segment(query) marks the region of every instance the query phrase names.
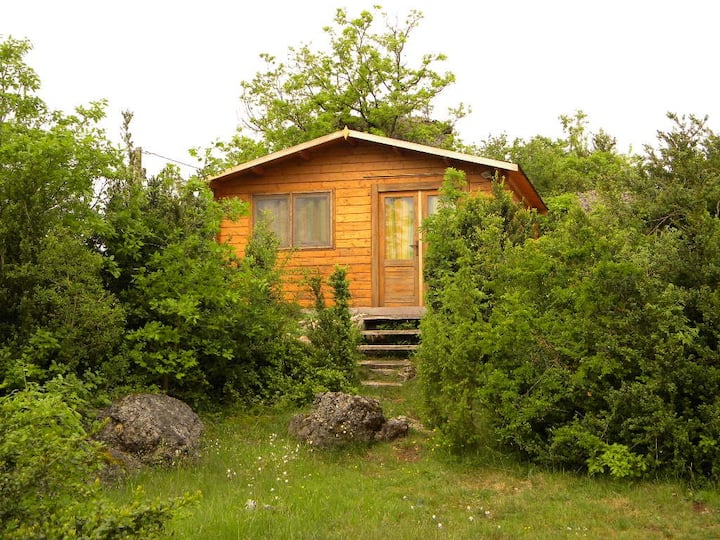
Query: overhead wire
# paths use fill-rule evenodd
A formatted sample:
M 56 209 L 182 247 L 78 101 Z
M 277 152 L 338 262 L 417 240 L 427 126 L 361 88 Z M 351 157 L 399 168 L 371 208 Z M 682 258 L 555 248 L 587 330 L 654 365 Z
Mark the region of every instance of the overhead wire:
M 171 158 L 149 151 L 142 149 L 143 154 L 155 156 L 177 164 L 192 168 L 200 171 L 201 167 L 183 162 L 175 159 Z

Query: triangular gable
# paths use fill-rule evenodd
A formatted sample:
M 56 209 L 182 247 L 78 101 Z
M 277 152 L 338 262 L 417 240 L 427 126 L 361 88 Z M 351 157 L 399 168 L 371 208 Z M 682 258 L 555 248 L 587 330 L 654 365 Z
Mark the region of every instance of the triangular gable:
M 532 184 L 519 166 L 513 163 L 481 157 L 463 153 L 353 130 L 345 129 L 254 159 L 229 169 L 209 180 L 211 187 L 230 179 L 239 177 L 249 172 L 261 172 L 263 168 L 269 165 L 318 150 L 326 146 L 336 144 L 340 141 L 364 141 L 385 146 L 392 148 L 427 154 L 445 159 L 485 166 L 496 169 L 506 177 L 508 183 L 526 203 L 544 213 L 547 208 Z

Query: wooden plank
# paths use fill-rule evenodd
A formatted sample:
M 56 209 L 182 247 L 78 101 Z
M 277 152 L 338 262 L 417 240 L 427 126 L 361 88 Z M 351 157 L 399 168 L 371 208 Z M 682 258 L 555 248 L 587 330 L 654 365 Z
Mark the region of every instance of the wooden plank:
M 397 369 L 405 367 L 408 367 L 412 365 L 410 361 L 406 359 L 401 360 L 385 359 L 387 360 L 379 359 L 360 360 L 358 364 L 364 367 L 383 369 L 393 368 Z
M 405 306 L 403 307 L 361 307 L 351 308 L 351 311 L 354 316 L 369 320 L 379 320 L 383 319 L 390 320 L 403 320 L 420 319 L 426 314 L 426 308 L 421 306 Z
M 360 383 L 362 386 L 377 387 L 399 387 L 403 386 L 401 382 L 385 381 L 369 380 L 365 380 Z
M 398 335 L 420 335 L 420 329 L 395 329 L 393 330 L 366 330 L 362 331 L 362 335 L 367 336 L 375 336 Z
M 392 345 L 359 345 L 357 349 L 363 352 L 402 351 L 415 351 L 420 347 L 417 345 L 412 345 L 406 344 L 398 345 L 394 344 Z

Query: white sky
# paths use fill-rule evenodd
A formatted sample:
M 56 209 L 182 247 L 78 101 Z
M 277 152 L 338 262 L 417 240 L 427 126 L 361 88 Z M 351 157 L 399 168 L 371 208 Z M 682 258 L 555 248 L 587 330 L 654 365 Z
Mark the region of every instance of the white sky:
M 463 141 L 477 144 L 491 134 L 507 133 L 508 137 L 560 136 L 559 116 L 581 109 L 588 114 L 591 130 L 602 128 L 617 138 L 620 151 L 641 150 L 643 144 L 655 142 L 656 130 L 670 128 L 664 113 L 710 115 L 710 126 L 717 132 L 720 125 L 720 33 L 717 28 L 720 5 L 712 0 L 660 0 L 393 0 L 360 2 L 356 0 L 244 0 L 19 0 L 5 2 L 0 11 L 0 36 L 29 39 L 35 48 L 26 59 L 42 79 L 41 97 L 53 108 L 70 112 L 75 106 L 106 97 L 109 101 L 107 128 L 111 139 L 119 141 L 122 109 L 134 111 L 133 132 L 135 143 L 149 151 L 189 163 L 188 148 L 209 146 L 215 139 L 229 139 L 238 123 L 240 81 L 251 79 L 263 66 L 257 56 L 266 51 L 284 60 L 288 47 L 309 43 L 324 44 L 322 27 L 331 23 L 337 7 L 346 7 L 351 16 L 379 2 L 387 13 L 403 19 L 411 7 L 425 14 L 410 43 L 416 53 L 441 52 L 449 58 L 435 70 L 455 72 L 457 80 L 436 106 L 435 117 L 442 117 L 448 106 L 463 102 L 472 107 L 472 114 L 457 125 Z M 157 172 L 163 161 L 144 157 L 149 173 Z

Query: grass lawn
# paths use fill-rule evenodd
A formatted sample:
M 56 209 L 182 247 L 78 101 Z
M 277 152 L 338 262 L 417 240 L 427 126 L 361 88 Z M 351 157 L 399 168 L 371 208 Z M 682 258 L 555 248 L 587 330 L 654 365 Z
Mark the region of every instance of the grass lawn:
M 236 414 L 217 420 L 208 420 L 202 459 L 175 469 L 147 471 L 108 488 L 111 497 L 123 498 L 140 484 L 150 496 L 166 497 L 201 490 L 199 501 L 182 510 L 171 526 L 168 537 L 200 539 L 360 539 L 597 538 L 720 538 L 720 495 L 713 489 L 695 491 L 678 481 L 620 481 L 546 470 L 516 463 L 493 450 L 461 461 L 449 459 L 438 449 L 432 433 L 416 429 L 406 438 L 391 443 L 329 451 L 318 450 L 299 445 L 286 434 L 291 412 L 266 411 L 256 414 Z M 413 382 L 400 389 L 369 389 L 363 393 L 380 398 L 387 416 L 417 414 Z

